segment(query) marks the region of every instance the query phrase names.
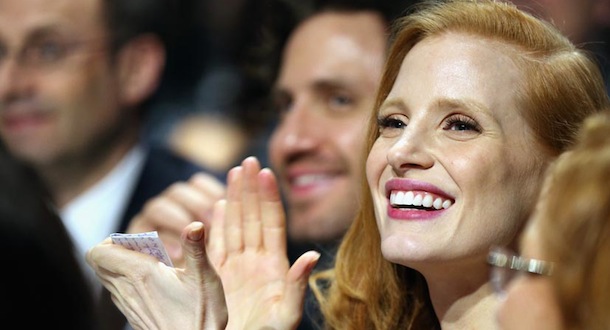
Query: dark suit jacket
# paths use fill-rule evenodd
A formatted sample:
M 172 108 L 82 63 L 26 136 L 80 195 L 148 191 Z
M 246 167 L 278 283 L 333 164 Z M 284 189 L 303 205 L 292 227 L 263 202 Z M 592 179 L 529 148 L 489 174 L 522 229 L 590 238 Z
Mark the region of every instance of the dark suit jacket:
M 203 168 L 183 158 L 167 149 L 159 147 L 153 147 L 148 150 L 146 161 L 131 197 L 127 208 L 122 217 L 121 223 L 115 232 L 124 232 L 128 226 L 129 222 L 142 208 L 145 203 L 151 198 L 159 194 L 172 184 L 178 181 L 186 181 L 195 173 L 203 171 L 214 175 L 223 182 L 225 182 L 225 174 L 216 173 Z M 102 320 L 101 329 L 116 330 L 122 330 L 127 323 L 124 317 L 111 301 L 108 291 L 104 290 L 100 304 L 100 320 Z

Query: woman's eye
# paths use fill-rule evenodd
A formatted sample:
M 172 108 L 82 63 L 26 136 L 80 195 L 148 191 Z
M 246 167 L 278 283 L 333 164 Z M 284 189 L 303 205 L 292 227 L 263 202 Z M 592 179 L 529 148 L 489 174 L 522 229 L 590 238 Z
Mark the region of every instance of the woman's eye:
M 454 116 L 448 119 L 447 120 L 444 126 L 444 130 L 459 131 L 471 131 L 480 132 L 481 129 L 477 122 L 470 118 L 465 116 L 457 115 L 459 116 Z
M 405 122 L 395 117 L 378 117 L 378 122 L 379 134 L 386 137 L 393 136 L 397 134 L 404 128 L 407 126 Z

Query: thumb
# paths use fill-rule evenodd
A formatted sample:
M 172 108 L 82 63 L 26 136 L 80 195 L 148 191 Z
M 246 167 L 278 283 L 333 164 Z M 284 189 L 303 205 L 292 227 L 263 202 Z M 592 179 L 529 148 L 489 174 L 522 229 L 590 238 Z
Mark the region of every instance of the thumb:
M 286 305 L 289 309 L 302 310 L 303 306 L 306 289 L 308 285 L 309 277 L 320 257 L 319 253 L 315 251 L 308 251 L 298 258 L 290 269 L 287 275 L 287 285 L 285 293 Z
M 198 274 L 203 275 L 210 271 L 215 273 L 213 268 L 210 264 L 205 247 L 205 228 L 202 222 L 195 221 L 186 226 L 181 233 L 181 242 L 184 253 L 185 263 L 185 272 L 188 274 Z
M 196 279 L 202 294 L 200 295 L 202 307 L 200 310 L 202 319 L 197 322 L 207 328 L 225 329 L 228 318 L 227 308 L 222 283 L 211 263 L 209 262 L 205 246 L 205 228 L 203 222 L 192 222 L 182 231 L 181 238 L 185 259 L 185 274 L 192 279 Z

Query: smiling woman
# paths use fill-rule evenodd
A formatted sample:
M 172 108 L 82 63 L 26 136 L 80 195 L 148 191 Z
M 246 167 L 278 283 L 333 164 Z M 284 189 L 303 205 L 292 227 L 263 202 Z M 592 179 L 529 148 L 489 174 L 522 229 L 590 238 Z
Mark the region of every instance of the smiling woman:
M 397 328 L 410 324 L 414 328 L 494 328 L 493 295 L 488 283 L 487 253 L 492 244 L 514 246 L 516 237 L 531 212 L 547 165 L 571 144 L 583 118 L 609 104 L 601 76 L 595 63 L 550 25 L 518 10 L 510 4 L 492 1 L 447 1 L 426 6 L 399 22 L 376 102 L 377 113 L 371 120 L 368 140 L 369 152 L 366 167 L 368 185 L 365 190 L 360 212 L 341 245 L 333 270 L 314 276 L 332 286 L 319 293 L 327 324 L 332 328 Z M 392 205 L 389 198 L 400 193 L 434 197 L 446 202 L 447 208 L 423 208 L 413 204 Z
M 494 311 L 496 300 L 489 282 L 488 250 L 496 244 L 515 248 L 520 231 L 533 210 L 547 166 L 572 145 L 583 119 L 610 105 L 598 66 L 551 25 L 523 12 L 507 2 L 488 0 L 450 0 L 426 4 L 395 24 L 396 29 L 368 127 L 366 146 L 366 183 L 362 185 L 359 213 L 340 245 L 333 269 L 314 274 L 310 281 L 316 291 L 327 329 L 495 329 Z M 283 262 L 284 220 L 273 175 L 252 159 L 248 159 L 229 173 L 227 204 L 219 204 L 212 222 L 208 247 L 212 268 L 203 247 L 188 237 L 196 233 L 201 240 L 201 225 L 187 226 L 182 238 L 192 265 L 183 270 L 167 271 L 142 258 L 103 243 L 89 252 L 90 262 L 115 291 L 138 289 L 136 281 L 125 279 L 136 267 L 154 280 L 149 289 L 154 292 L 196 285 L 200 291 L 181 296 L 178 306 L 192 298 L 192 309 L 157 317 L 166 324 L 198 316 L 189 323 L 201 325 L 200 312 L 206 308 L 218 308 L 217 299 L 225 294 L 230 323 L 292 328 L 301 315 L 304 282 L 318 256 L 306 253 L 290 268 Z M 165 303 L 131 300 L 120 303 L 135 318 Z M 225 290 L 212 291 L 194 277 L 215 279 L 217 270 Z

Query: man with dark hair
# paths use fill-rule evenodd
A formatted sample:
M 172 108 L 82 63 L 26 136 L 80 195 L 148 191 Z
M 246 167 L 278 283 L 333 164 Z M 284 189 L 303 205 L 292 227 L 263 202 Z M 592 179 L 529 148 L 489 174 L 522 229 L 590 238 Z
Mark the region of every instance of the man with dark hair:
M 0 137 L 11 154 L 33 168 L 49 189 L 54 202 L 84 264 L 84 255 L 89 248 L 113 232 L 123 231 L 134 214 L 140 210 L 144 202 L 177 181 L 187 179 L 202 169 L 165 150 L 153 148 L 140 142 L 146 103 L 156 90 L 165 64 L 165 47 L 161 36 L 165 2 L 149 0 L 0 0 Z M 209 197 L 214 200 L 223 195 L 225 189 L 209 175 Z M 101 286 L 91 273 L 94 285 L 100 290 Z
M 331 261 L 335 247 L 356 215 L 360 191 L 361 156 L 364 139 L 363 129 L 370 114 L 385 59 L 392 21 L 418 1 L 365 1 L 329 0 L 315 2 L 287 37 L 270 96 L 280 118 L 268 144 L 270 162 L 281 186 L 288 215 L 287 220 L 290 257 L 294 259 L 312 247 L 322 252 L 321 266 Z M 193 187 L 179 199 L 176 194 L 166 193 L 152 200 L 147 209 L 156 210 L 156 214 L 144 210 L 132 224 L 129 231 L 138 232 L 156 229 L 174 237 L 172 251 L 178 247 L 181 229 L 191 221 L 202 220 L 195 199 L 199 192 Z M 318 319 L 314 304 L 307 304 L 300 329 L 316 328 Z M 180 217 L 166 215 L 177 214 L 176 209 L 182 209 Z M 276 72 L 272 66 L 263 72 Z M 273 40 L 283 40 L 281 35 Z

